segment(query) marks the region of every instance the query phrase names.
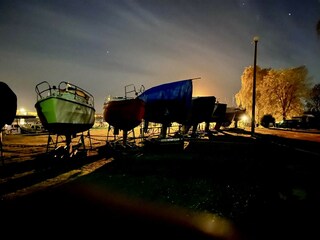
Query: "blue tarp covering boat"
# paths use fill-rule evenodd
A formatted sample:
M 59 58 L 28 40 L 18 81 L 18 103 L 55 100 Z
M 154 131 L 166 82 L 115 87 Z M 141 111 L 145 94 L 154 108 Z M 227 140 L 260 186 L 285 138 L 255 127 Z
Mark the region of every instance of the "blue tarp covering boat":
M 152 122 L 164 124 L 168 124 L 174 122 L 182 123 L 186 121 L 192 105 L 192 78 L 187 80 L 182 80 L 164 84 L 153 87 L 145 91 L 137 97 L 145 102 L 145 113 L 144 120 L 147 122 Z

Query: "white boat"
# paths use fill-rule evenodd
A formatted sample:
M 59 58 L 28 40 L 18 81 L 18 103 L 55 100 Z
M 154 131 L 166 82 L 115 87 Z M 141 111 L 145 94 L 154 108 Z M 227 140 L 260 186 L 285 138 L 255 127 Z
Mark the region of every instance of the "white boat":
M 37 122 L 35 123 L 31 123 L 23 124 L 19 125 L 21 135 L 22 134 L 40 134 L 47 133 L 47 130 L 43 127 L 42 123 Z

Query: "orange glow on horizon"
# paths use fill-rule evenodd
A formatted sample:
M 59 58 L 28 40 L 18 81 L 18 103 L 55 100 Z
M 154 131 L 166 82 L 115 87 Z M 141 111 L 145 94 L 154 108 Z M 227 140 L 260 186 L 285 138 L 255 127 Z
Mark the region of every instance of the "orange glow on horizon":
M 206 87 L 207 86 L 203 86 L 197 85 L 199 86 L 193 87 L 193 92 L 192 96 L 194 97 L 203 96 L 215 96 L 216 98 L 217 94 L 218 93 L 213 94 L 209 92 L 212 92 L 211 89 Z

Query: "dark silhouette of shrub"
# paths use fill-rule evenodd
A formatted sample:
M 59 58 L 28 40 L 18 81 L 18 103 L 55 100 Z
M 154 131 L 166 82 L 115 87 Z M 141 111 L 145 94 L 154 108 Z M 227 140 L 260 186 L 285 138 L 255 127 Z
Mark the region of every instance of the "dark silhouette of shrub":
M 261 125 L 264 127 L 268 128 L 272 125 L 273 126 L 275 126 L 275 119 L 271 114 L 268 114 L 264 115 L 261 119 Z

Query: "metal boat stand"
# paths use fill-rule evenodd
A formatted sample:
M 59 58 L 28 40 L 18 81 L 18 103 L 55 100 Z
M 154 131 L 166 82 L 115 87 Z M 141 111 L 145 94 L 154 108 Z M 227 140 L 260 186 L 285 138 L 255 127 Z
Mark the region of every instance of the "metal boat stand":
M 143 136 L 142 138 L 141 133 L 143 133 L 142 125 L 139 126 L 129 131 L 128 131 L 118 130 L 113 127 L 114 126 L 109 126 L 108 129 L 106 143 L 106 148 L 109 152 L 113 154 L 114 157 L 119 158 L 126 156 L 130 156 L 138 154 L 140 154 L 141 150 L 141 145 L 143 141 Z M 122 134 L 118 134 L 121 132 L 119 131 L 122 131 Z M 141 134 L 136 134 L 139 132 Z M 139 135 L 138 137 L 135 135 Z
M 107 136 L 107 140 L 106 138 L 107 144 L 113 142 L 118 142 L 122 144 L 124 146 L 134 144 L 136 144 L 135 139 L 136 141 L 135 133 L 134 129 L 130 130 L 131 131 L 126 131 L 115 128 L 111 126 L 108 127 Z M 133 139 L 134 141 L 133 143 L 128 140 L 129 139 Z M 122 132 L 122 138 L 119 133 L 121 130 Z M 112 130 L 113 134 L 110 135 L 110 131 Z M 129 136 L 132 135 L 132 137 Z
M 83 132 L 80 134 L 68 135 L 52 134 L 55 135 L 55 141 L 54 138 L 51 134 L 48 135 L 47 148 L 47 153 L 52 153 L 54 157 L 63 158 L 68 158 L 73 157 L 77 155 L 79 151 L 86 152 L 87 148 L 86 149 L 85 138 L 89 139 L 90 148 L 88 149 L 92 149 L 92 145 L 90 133 L 89 129 L 86 134 Z M 77 138 L 77 142 L 75 143 L 71 142 Z M 57 145 L 60 143 L 65 143 L 65 145 Z

